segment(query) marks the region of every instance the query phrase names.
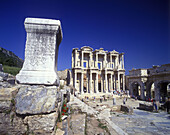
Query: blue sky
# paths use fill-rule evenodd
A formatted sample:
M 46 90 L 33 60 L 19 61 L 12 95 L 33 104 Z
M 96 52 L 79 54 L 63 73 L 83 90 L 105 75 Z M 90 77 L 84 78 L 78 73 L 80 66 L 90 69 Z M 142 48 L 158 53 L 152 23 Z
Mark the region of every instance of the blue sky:
M 55 19 L 59 19 L 62 24 L 63 36 L 63 40 L 60 45 L 59 49 L 58 66 L 58 70 L 63 70 L 67 68 L 71 68 L 71 58 L 72 48 L 80 48 L 85 45 L 97 49 L 102 47 L 106 50 L 110 51 L 114 50 L 125 53 L 125 63 L 126 73 L 133 68 L 149 68 L 153 65 L 158 65 L 170 63 L 170 13 L 170 2 L 167 0 L 14 0 L 0 0 L 0 46 L 8 50 L 12 51 L 21 58 L 24 59 L 24 53 L 26 37 L 26 33 L 24 27 L 24 19 L 27 17 L 31 17 Z

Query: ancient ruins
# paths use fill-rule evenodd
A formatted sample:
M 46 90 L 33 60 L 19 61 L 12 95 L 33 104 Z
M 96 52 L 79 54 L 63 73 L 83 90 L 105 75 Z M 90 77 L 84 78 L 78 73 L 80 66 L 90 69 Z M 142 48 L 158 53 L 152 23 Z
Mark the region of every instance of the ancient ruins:
M 87 93 L 108 93 L 113 91 L 114 90 L 125 90 L 125 78 L 124 59 L 124 53 L 118 53 L 118 52 L 114 50 L 110 52 L 106 51 L 103 50 L 103 48 L 97 49 L 94 51 L 91 47 L 85 46 L 79 50 L 78 48 L 74 48 L 72 51 L 72 83 L 74 87 L 78 90 L 80 94 Z
M 164 102 L 165 102 L 166 98 L 166 97 L 170 96 L 170 64 L 164 64 L 166 65 L 156 66 L 151 67 L 153 68 L 145 69 L 133 69 L 130 71 L 129 72 L 129 76 L 126 77 L 126 83 L 127 89 L 131 90 L 130 91 L 130 94 L 139 98 L 143 100 L 153 99 L 154 97 L 157 101 Z
M 58 49 L 60 42 L 61 44 L 62 37 L 62 33 L 61 24 L 59 20 L 46 19 L 34 18 L 26 18 L 24 23 L 27 34 L 27 38 L 25 52 L 25 57 L 24 64 L 20 72 L 16 77 L 16 79 L 20 82 L 18 83 L 27 84 L 35 84 L 54 85 L 59 85 L 59 79 L 57 73 L 56 74 L 57 68 Z

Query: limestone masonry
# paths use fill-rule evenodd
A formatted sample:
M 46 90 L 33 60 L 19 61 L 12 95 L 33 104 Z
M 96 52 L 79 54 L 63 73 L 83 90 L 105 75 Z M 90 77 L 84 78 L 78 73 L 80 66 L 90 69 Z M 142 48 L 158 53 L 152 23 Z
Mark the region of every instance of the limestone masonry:
M 156 101 L 165 102 L 167 97 L 170 96 L 170 64 L 163 64 L 165 65 L 157 66 L 153 66 L 152 68 L 144 69 L 133 69 L 129 71 L 129 75 L 127 76 L 126 77 L 126 86 L 128 90 L 129 88 L 130 94 L 131 95 L 137 97 L 140 99 L 144 100 L 153 99 L 153 97 Z
M 59 85 L 59 79 L 57 73 L 57 61 L 59 44 L 61 43 L 62 37 L 62 33 L 61 24 L 59 20 L 46 19 L 32 18 L 26 18 L 24 23 L 27 34 L 27 38 L 25 50 L 25 60 L 22 68 L 20 72 L 16 77 L 17 81 L 19 81 L 19 83 L 28 84 L 35 84 L 54 85 Z
M 106 93 L 111 92 L 114 90 L 125 90 L 125 78 L 124 59 L 124 53 L 118 53 L 118 52 L 114 50 L 110 52 L 106 51 L 103 50 L 103 48 L 97 49 L 94 51 L 91 47 L 85 46 L 79 50 L 78 48 L 74 48 L 72 51 L 72 83 L 74 87 L 78 90 L 80 94 L 89 93 Z

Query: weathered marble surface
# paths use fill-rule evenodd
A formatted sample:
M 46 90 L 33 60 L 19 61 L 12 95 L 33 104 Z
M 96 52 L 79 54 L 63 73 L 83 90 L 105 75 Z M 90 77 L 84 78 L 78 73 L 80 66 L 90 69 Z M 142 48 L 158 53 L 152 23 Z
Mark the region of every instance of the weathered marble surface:
M 16 109 L 16 113 L 21 114 L 36 114 L 49 113 L 55 111 L 55 110 L 57 107 L 58 102 L 62 101 L 61 100 L 60 98 L 61 95 L 57 90 L 56 88 L 49 88 L 41 86 L 24 86 L 20 88 L 17 94 L 15 99 L 16 103 L 15 105 Z
M 62 35 L 61 24 L 59 20 L 46 19 L 34 18 L 26 18 L 24 23 L 27 34 L 27 38 L 25 50 L 25 60 L 22 68 L 20 72 L 16 77 L 16 78 L 19 83 L 26 84 L 35 84 L 54 85 L 59 85 L 59 79 L 57 73 L 57 67 L 58 49 L 62 39 Z

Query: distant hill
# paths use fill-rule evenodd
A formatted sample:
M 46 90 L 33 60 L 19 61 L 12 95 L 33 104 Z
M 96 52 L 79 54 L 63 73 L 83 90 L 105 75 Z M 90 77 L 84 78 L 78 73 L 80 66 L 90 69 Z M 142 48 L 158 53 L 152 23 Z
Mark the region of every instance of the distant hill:
M 0 48 L 0 64 L 5 65 L 16 67 L 17 67 L 21 68 L 23 64 L 23 60 L 17 56 L 12 52 L 5 49 L 1 47 Z

